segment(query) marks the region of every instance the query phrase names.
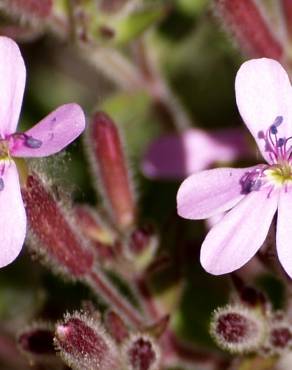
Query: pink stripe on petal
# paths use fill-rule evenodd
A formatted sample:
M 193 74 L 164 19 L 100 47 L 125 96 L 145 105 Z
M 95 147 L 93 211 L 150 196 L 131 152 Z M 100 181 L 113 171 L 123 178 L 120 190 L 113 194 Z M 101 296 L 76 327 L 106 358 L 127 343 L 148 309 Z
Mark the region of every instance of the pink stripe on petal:
M 13 133 L 16 129 L 21 108 L 25 84 L 26 72 L 24 62 L 17 44 L 13 40 L 3 36 L 0 36 L 0 134 L 3 138 L 7 134 Z
M 241 169 L 227 168 L 221 168 L 204 171 L 190 176 L 181 184 L 177 194 L 177 204 L 178 214 L 183 217 L 189 219 L 201 219 L 208 218 L 212 216 L 226 211 L 230 209 L 242 199 L 246 195 L 243 191 L 241 180 L 247 173 L 257 168 L 257 166 Z
M 265 241 L 268 232 L 274 215 L 277 209 L 278 197 L 278 192 L 274 191 L 268 199 L 268 189 L 264 190 L 250 192 L 237 206 L 224 216 L 224 218 L 215 225 L 207 235 L 202 245 L 200 259 L 202 265 L 206 271 L 212 274 L 217 275 L 228 273 L 240 268 L 252 258 Z
M 287 192 L 282 190 L 279 201 L 277 222 L 276 241 L 278 257 L 283 267 L 289 276 L 292 278 L 292 246 L 291 242 L 292 238 L 292 195 L 291 190 Z
M 197 171 L 205 170 L 217 161 L 224 162 L 229 162 L 234 160 L 239 157 L 248 157 L 248 148 L 244 133 L 240 130 L 236 129 L 205 131 L 198 129 L 189 129 L 179 135 L 166 135 L 154 141 L 150 146 L 143 161 L 143 171 L 145 175 L 151 178 L 163 178 L 170 179 L 183 178 Z
M 17 170 L 14 162 L 6 163 L 6 168 L 2 178 L 4 182 L 4 188 L 0 193 L 0 247 L 1 245 L 0 254 L 0 267 L 3 267 L 11 263 L 19 254 L 23 245 L 26 232 L 26 217 L 23 203 L 20 191 L 20 188 Z
M 292 91 L 288 75 L 281 65 L 276 61 L 271 59 L 263 58 L 248 61 L 242 64 L 237 74 L 235 83 L 236 99 L 239 111 L 245 123 L 254 137 L 264 158 L 270 163 L 271 162 L 265 146 L 265 140 L 259 137 L 261 131 L 265 133 L 275 120 L 277 116 L 283 116 L 283 123 L 278 127 L 279 137 L 287 137 L 292 135 Z
M 41 142 L 40 148 L 32 148 L 25 144 L 26 141 L 18 140 L 11 149 L 12 155 L 16 157 L 45 157 L 56 153 L 62 150 L 82 133 L 85 127 L 85 117 L 83 112 L 79 105 L 74 103 L 61 106 L 47 116 L 32 128 L 25 132 L 25 134 Z

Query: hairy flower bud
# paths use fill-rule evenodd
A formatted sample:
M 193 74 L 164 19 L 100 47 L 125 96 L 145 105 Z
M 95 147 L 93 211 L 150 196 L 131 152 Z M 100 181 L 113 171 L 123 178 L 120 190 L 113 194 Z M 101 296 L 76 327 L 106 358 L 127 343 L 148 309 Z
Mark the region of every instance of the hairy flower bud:
M 51 264 L 75 277 L 84 276 L 92 267 L 94 258 L 93 253 L 87 246 L 74 227 L 65 211 L 39 176 L 34 173 L 28 176 L 26 184 L 22 188 L 22 194 L 24 199 L 29 225 L 31 232 L 31 245 L 35 252 L 45 257 Z
M 134 199 L 133 188 L 131 184 L 129 175 L 120 137 L 116 126 L 109 116 L 101 112 L 99 112 L 94 115 L 88 138 L 90 159 L 93 170 L 98 176 L 101 182 L 103 191 L 114 220 L 118 227 L 122 229 L 126 229 L 130 227 L 135 223 L 136 213 L 136 208 Z
M 145 226 L 135 229 L 130 236 L 130 239 L 128 245 L 128 256 L 134 263 L 136 268 L 140 271 L 149 265 L 152 261 L 158 246 L 158 239 L 151 226 L 145 224 Z
M 153 338 L 147 335 L 143 334 L 133 334 L 124 344 L 122 348 L 122 353 L 123 359 L 126 365 L 128 370 L 158 370 L 160 361 L 160 351 Z
M 210 331 L 213 338 L 220 347 L 234 353 L 245 353 L 254 351 L 260 347 L 264 340 L 266 335 L 266 328 L 263 317 L 254 310 L 248 309 L 246 307 L 237 305 L 232 306 L 230 305 L 216 310 L 213 316 L 211 323 Z
M 283 52 L 282 46 L 270 29 L 254 0 L 215 0 L 215 10 L 226 27 L 228 31 L 231 31 L 239 45 L 242 49 L 252 56 L 256 56 L 273 58 L 279 60 L 282 58 Z
M 265 354 L 272 355 L 282 354 L 284 352 L 291 350 L 292 346 L 292 327 L 290 323 L 285 320 L 285 316 L 276 312 L 270 320 L 268 334 L 267 339 L 265 343 L 263 348 Z
M 83 370 L 116 370 L 120 369 L 119 365 L 117 348 L 114 343 L 101 326 L 97 322 L 83 314 L 74 313 L 76 314 L 66 316 L 64 322 L 60 323 L 56 326 L 55 339 L 56 346 L 64 362 L 74 369 Z

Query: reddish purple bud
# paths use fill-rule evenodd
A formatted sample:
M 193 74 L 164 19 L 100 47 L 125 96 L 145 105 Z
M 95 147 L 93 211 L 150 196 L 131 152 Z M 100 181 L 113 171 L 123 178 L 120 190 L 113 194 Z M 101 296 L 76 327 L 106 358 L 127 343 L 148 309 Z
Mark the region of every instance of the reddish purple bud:
M 247 309 L 246 307 L 237 305 L 238 306 L 229 306 L 216 310 L 212 319 L 210 331 L 212 336 L 220 347 L 234 353 L 251 352 L 259 348 L 265 339 L 266 329 L 263 317 L 260 314 L 253 310 Z
M 92 269 L 94 257 L 92 251 L 88 249 L 80 235 L 78 234 L 74 225 L 60 203 L 54 197 L 40 177 L 34 173 L 28 176 L 26 184 L 22 189 L 22 193 L 25 204 L 29 225 L 32 235 L 31 239 L 33 248 L 36 252 L 47 257 L 53 263 L 75 277 L 82 276 Z
M 118 227 L 123 229 L 131 227 L 135 223 L 136 213 L 136 208 L 134 198 L 133 190 L 131 185 L 125 157 L 122 147 L 121 140 L 116 126 L 109 116 L 102 112 L 98 112 L 93 117 L 91 130 L 89 134 L 90 153 L 90 157 L 93 168 L 101 182 L 105 197 L 111 209 L 114 220 Z
M 3 3 L 5 3 L 6 10 L 8 11 L 10 10 L 20 15 L 25 15 L 34 16 L 40 18 L 44 18 L 48 17 L 51 13 L 53 5 L 53 0 L 4 0 Z
M 27 329 L 20 334 L 18 338 L 18 344 L 21 350 L 29 354 L 38 356 L 43 355 L 54 355 L 55 353 L 54 344 L 53 346 L 54 333 L 52 329 L 50 329 L 48 325 L 35 325 L 34 327 Z
M 73 314 L 75 315 L 69 315 L 65 318 L 64 322 L 57 325 L 56 332 L 55 343 L 65 363 L 75 369 L 90 370 L 96 369 L 103 370 L 116 370 L 120 369 L 118 361 L 118 353 L 115 345 L 111 339 L 105 332 L 103 328 L 94 320 L 84 315 Z
M 264 351 L 270 355 L 274 355 L 281 354 L 292 348 L 292 328 L 289 322 L 285 320 L 284 314 L 277 313 L 272 316 L 267 340 L 264 346 Z
M 215 8 L 227 29 L 233 33 L 240 47 L 249 54 L 254 57 L 267 57 L 279 60 L 281 60 L 283 53 L 283 48 L 279 41 L 275 37 L 261 13 L 254 0 L 215 0 Z
M 131 233 L 129 240 L 127 252 L 128 252 L 128 258 L 133 261 L 134 265 L 135 265 L 136 269 L 140 271 L 144 269 L 152 262 L 158 247 L 158 239 L 153 229 L 150 225 L 146 225 L 136 229 Z
M 104 244 L 113 244 L 115 237 L 113 233 L 102 221 L 97 212 L 90 207 L 86 205 L 76 205 L 74 209 L 76 221 L 84 234 L 85 235 L 94 241 L 100 242 Z
M 128 370 L 158 370 L 160 361 L 160 352 L 153 338 L 144 334 L 136 334 L 131 336 L 129 340 L 125 343 L 122 349 L 123 356 Z
M 105 317 L 105 325 L 107 329 L 107 330 L 116 341 L 118 343 L 122 343 L 128 336 L 128 328 L 127 328 L 125 323 L 123 320 L 116 312 L 112 311 L 108 311 Z
M 286 21 L 286 25 L 289 36 L 292 37 L 292 4 L 291 0 L 280 0 L 282 3 L 283 11 L 283 15 Z

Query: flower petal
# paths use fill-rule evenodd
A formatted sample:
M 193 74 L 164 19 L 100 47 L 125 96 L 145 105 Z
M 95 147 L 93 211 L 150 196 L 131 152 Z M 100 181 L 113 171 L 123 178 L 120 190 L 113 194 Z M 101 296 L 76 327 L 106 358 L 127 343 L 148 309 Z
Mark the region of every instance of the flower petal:
M 25 141 L 21 140 L 16 141 L 11 149 L 12 155 L 16 157 L 45 157 L 56 153 L 60 151 L 69 144 L 82 133 L 85 127 L 85 117 L 83 112 L 79 105 L 74 103 L 61 106 L 47 116 L 32 128 L 28 130 L 25 134 L 41 142 L 40 147 L 33 148 L 25 145 Z
M 279 259 L 283 267 L 289 276 L 292 278 L 292 250 L 291 246 L 292 234 L 292 196 L 291 191 L 289 192 L 282 191 L 280 195 L 278 210 L 277 224 L 276 239 L 277 250 Z
M 0 89 L 0 124 L 1 122 L 0 130 L 0 134 L 3 138 L 7 134 L 13 133 L 16 129 L 21 108 L 25 84 L 26 72 L 24 62 L 17 44 L 13 40 L 3 36 L 0 36 L 0 82 L 1 80 Z
M 258 191 L 254 191 L 248 194 L 237 206 L 224 216 L 224 218 L 215 225 L 207 235 L 202 245 L 200 259 L 202 265 L 207 272 L 217 275 L 228 273 L 233 271 L 241 267 L 252 258 L 264 242 L 277 207 L 278 199 L 278 192 L 274 191 L 270 197 L 268 197 L 268 189 Z
M 235 83 L 236 99 L 239 111 L 245 123 L 256 140 L 262 154 L 267 161 L 270 162 L 269 156 L 266 150 L 266 144 L 264 139 L 259 137 L 261 133 L 265 133 L 275 120 L 276 117 L 283 116 L 283 122 L 279 128 L 279 137 L 286 137 L 291 136 L 292 132 L 292 91 L 288 75 L 281 65 L 276 61 L 271 59 L 263 58 L 248 61 L 242 64 L 237 74 Z
M 4 172 L 3 178 L 4 184 L 4 188 L 0 193 L 0 243 L 1 247 L 0 252 L 0 267 L 4 267 L 13 261 L 19 254 L 23 245 L 26 232 L 26 216 L 20 190 L 18 175 L 15 163 L 10 162 Z
M 257 168 L 257 166 L 241 169 L 225 168 L 221 168 L 209 170 L 194 174 L 187 178 L 181 185 L 177 194 L 177 202 L 178 214 L 183 217 L 189 219 L 201 219 L 208 218 L 212 216 L 226 211 L 230 209 L 242 199 L 246 194 L 243 190 L 241 182 L 242 178 L 248 173 Z
M 223 162 L 229 162 L 234 160 L 239 157 L 246 157 L 248 154 L 248 146 L 245 139 L 244 134 L 241 130 L 236 129 L 218 130 L 213 132 L 209 132 L 198 129 L 189 129 L 179 135 L 167 135 L 157 139 L 150 146 L 146 154 L 142 165 L 144 174 L 151 178 L 159 178 L 170 179 L 183 178 L 195 172 L 207 169 L 214 163 L 218 161 Z

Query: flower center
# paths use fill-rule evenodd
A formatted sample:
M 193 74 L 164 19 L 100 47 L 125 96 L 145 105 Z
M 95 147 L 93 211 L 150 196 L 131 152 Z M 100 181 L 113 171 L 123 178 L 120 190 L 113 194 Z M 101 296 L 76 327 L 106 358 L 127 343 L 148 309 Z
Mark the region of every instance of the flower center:
M 268 179 L 277 185 L 282 185 L 285 183 L 292 182 L 292 169 L 291 164 L 287 161 L 282 161 L 284 162 L 280 163 L 271 166 L 267 169 L 264 172 Z

